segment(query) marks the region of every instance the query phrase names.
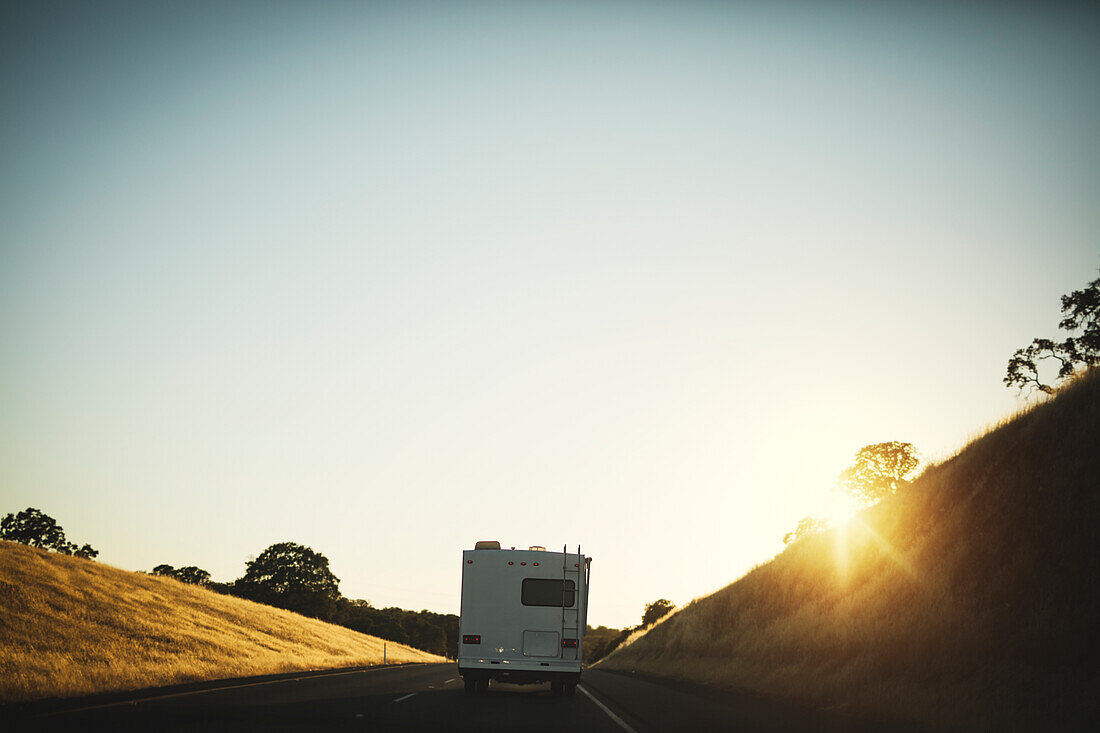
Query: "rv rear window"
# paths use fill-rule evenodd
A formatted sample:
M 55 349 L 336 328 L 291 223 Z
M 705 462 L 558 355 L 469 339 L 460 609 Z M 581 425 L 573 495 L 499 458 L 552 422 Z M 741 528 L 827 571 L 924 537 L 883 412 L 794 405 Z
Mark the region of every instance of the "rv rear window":
M 575 602 L 575 584 L 573 580 L 534 578 L 524 578 L 522 584 L 522 592 L 521 596 L 522 604 L 528 606 L 572 607 Z

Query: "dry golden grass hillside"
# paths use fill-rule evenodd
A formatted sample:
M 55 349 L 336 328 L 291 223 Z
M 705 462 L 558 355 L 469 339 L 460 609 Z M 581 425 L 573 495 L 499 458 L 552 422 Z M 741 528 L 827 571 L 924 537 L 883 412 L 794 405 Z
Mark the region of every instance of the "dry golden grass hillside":
M 780 556 L 718 592 L 698 600 L 629 642 L 601 663 L 600 668 L 630 670 L 752 690 L 884 720 L 906 721 L 935 729 L 986 730 L 1094 730 L 1100 715 L 1096 705 L 1098 682 L 1096 622 L 1100 615 L 1100 531 L 1100 370 L 1094 370 L 1049 400 L 988 432 L 947 461 L 926 471 L 910 488 L 868 510 L 846 526 L 793 543 Z
M 377 664 L 383 661 L 383 640 L 289 612 L 224 595 L 168 578 L 125 571 L 92 561 L 56 554 L 0 540 L 0 701 L 15 701 L 132 689 L 195 681 L 303 670 Z M 388 662 L 435 662 L 443 658 L 388 641 L 385 654 Z

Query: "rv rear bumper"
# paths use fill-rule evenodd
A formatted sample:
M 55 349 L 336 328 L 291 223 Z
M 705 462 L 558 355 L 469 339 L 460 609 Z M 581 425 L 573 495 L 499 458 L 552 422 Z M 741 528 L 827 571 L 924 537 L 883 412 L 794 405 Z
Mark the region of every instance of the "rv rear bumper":
M 459 673 L 463 678 L 490 679 L 515 684 L 524 684 L 546 682 L 560 682 L 575 683 L 579 681 L 581 674 L 581 662 L 542 662 L 526 660 L 493 660 L 459 659 Z

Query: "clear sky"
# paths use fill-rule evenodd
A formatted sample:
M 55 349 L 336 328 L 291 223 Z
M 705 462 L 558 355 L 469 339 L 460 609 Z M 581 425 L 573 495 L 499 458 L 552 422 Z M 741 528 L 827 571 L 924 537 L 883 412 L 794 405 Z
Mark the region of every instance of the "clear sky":
M 100 548 L 100 561 L 131 570 L 196 564 L 226 582 L 272 542 L 299 541 L 327 555 L 346 595 L 383 605 L 457 613 L 461 550 L 484 538 L 515 546 L 579 544 L 594 558 L 590 622 L 616 626 L 638 623 L 645 603 L 665 596 L 680 605 L 724 585 L 776 553 L 799 518 L 823 506 L 839 473 L 863 444 L 912 441 L 929 460 L 950 455 L 973 434 L 1017 408 L 1017 394 L 1001 384 L 1008 356 L 1036 336 L 1057 336 L 1059 295 L 1084 286 L 1100 268 L 1100 30 L 1097 14 L 1045 4 L 825 3 L 373 3 L 28 2 L 4 3 L 0 46 L 0 514 L 34 506 L 59 520 L 71 540 Z

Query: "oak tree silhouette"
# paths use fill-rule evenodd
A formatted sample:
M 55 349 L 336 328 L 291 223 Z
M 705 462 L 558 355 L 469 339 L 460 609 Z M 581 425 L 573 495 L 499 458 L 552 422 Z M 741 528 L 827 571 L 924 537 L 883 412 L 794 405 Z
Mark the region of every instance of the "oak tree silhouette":
M 338 586 L 340 580 L 330 571 L 327 557 L 307 547 L 293 542 L 284 542 L 271 545 L 256 558 L 247 562 L 245 575 L 234 583 L 234 594 L 259 602 L 297 612 L 304 615 L 327 620 L 335 613 L 337 600 L 341 598 Z
M 174 578 L 182 582 L 204 586 L 209 584 L 211 577 L 209 572 L 196 566 L 185 566 L 177 569 L 170 565 L 166 564 L 162 564 L 153 568 L 152 573 L 158 575 Z
M 807 536 L 823 531 L 828 528 L 829 524 L 827 520 L 813 515 L 807 515 L 800 520 L 795 530 L 784 535 L 783 540 L 785 545 Z
M 1062 380 L 1073 375 L 1079 366 L 1090 369 L 1100 363 L 1100 277 L 1083 289 L 1061 296 L 1063 318 L 1059 324 L 1059 328 L 1071 332 L 1082 329 L 1080 335 L 1067 337 L 1064 341 L 1058 342 L 1043 338 L 1035 338 L 1030 346 L 1017 350 L 1008 362 L 1006 375 L 1003 381 L 1008 387 L 1016 386 L 1022 391 L 1035 389 L 1050 395 L 1055 389 L 1040 379 L 1038 363 L 1052 358 L 1059 363 L 1057 379 Z
M 844 491 L 866 503 L 872 503 L 896 491 L 899 487 L 910 483 L 904 478 L 913 471 L 919 463 L 915 446 L 910 443 L 893 441 L 864 446 L 857 452 L 854 463 L 840 474 L 840 486 Z
M 183 582 L 192 584 L 205 585 L 209 582 L 211 577 L 209 572 L 196 566 L 185 566 L 175 570 L 175 577 Z
M 647 604 L 642 619 L 642 625 L 647 626 L 655 622 L 669 613 L 676 607 L 669 599 L 660 599 L 651 603 Z
M 42 549 L 53 550 L 62 554 L 75 556 L 87 559 L 94 559 L 99 553 L 89 543 L 79 547 L 67 541 L 63 530 L 56 520 L 35 508 L 29 507 L 17 514 L 7 514 L 0 522 L 0 539 L 10 540 Z

